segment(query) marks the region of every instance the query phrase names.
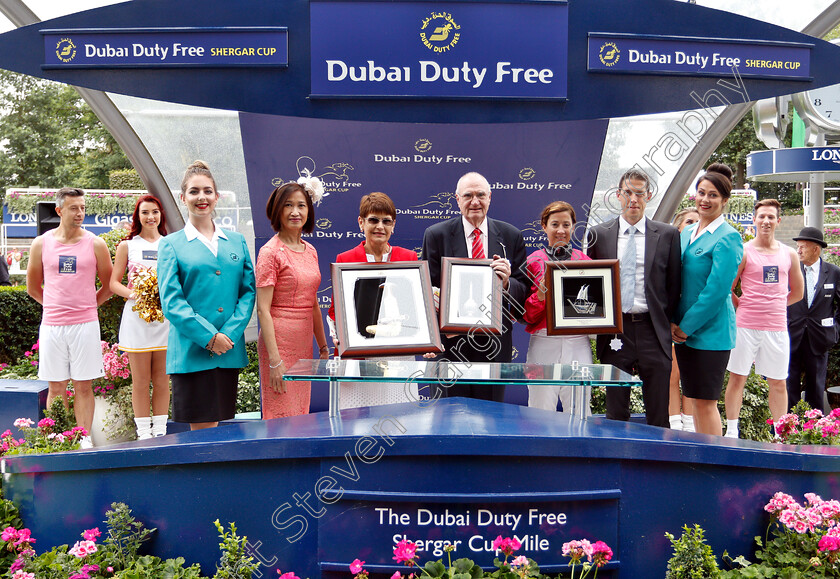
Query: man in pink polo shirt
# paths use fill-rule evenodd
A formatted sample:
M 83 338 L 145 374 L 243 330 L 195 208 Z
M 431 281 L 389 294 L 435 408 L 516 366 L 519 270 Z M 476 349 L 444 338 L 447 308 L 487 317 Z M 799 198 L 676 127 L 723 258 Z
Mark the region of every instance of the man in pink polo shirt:
M 754 210 L 755 238 L 744 245 L 744 253 L 733 288 L 737 285 L 740 278 L 742 294 L 739 299 L 733 291 L 732 297 L 736 310 L 736 346 L 731 352 L 727 369 L 730 373 L 725 395 L 727 426 L 725 437 L 739 438 L 738 421 L 746 380 L 754 361 L 756 373 L 765 377 L 769 387 L 769 409 L 775 422 L 787 411 L 787 393 L 786 380 L 788 372 L 790 344 L 787 328 L 787 306 L 802 300 L 804 285 L 797 252 L 775 240 L 775 231 L 780 221 L 781 206 L 776 199 L 765 199 L 756 203 Z
M 90 431 L 94 409 L 92 380 L 104 375 L 103 361 L 97 308 L 112 295 L 109 286 L 112 264 L 106 242 L 82 228 L 85 215 L 85 200 L 83 190 L 75 188 L 61 188 L 56 195 L 56 212 L 60 218 L 59 226 L 34 240 L 30 249 L 30 258 L 27 270 L 27 290 L 30 296 L 43 305 L 43 315 L 39 335 L 40 352 L 39 367 L 39 378 L 49 382 L 47 406 L 58 396 L 66 397 L 66 390 L 69 380 L 73 380 L 75 396 L 74 407 L 77 424 Z M 82 440 L 82 448 L 90 448 L 92 444 L 89 435 Z M 98 275 L 102 287 L 97 291 L 95 283 Z

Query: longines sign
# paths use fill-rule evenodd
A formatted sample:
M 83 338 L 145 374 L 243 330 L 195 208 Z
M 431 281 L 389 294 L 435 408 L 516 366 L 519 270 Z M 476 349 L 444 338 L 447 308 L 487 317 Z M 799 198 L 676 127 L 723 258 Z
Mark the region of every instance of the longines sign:
M 310 5 L 311 27 L 311 96 L 316 97 L 399 97 L 448 98 L 563 99 L 567 96 L 568 6 L 565 2 L 550 2 L 515 4 L 493 3 L 356 2 L 313 0 Z

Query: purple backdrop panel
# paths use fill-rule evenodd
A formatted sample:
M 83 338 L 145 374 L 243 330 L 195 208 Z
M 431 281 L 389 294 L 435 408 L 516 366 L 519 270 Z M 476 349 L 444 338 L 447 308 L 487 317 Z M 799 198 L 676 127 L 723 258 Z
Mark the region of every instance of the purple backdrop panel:
M 488 179 L 493 189 L 489 216 L 509 222 L 522 230 L 529 253 L 541 247 L 545 239 L 539 221 L 540 212 L 550 201 L 563 200 L 572 204 L 582 222 L 593 191 L 607 127 L 607 120 L 489 125 L 451 125 L 315 120 L 241 113 L 240 119 L 246 167 L 254 219 L 257 251 L 274 233 L 262 208 L 274 187 L 308 172 L 322 179 L 327 194 L 316 211 L 316 230 L 307 238 L 318 249 L 322 280 L 318 296 L 322 309 L 328 309 L 332 293 L 329 266 L 337 254 L 348 250 L 364 240 L 357 221 L 360 197 L 376 190 L 390 195 L 397 208 L 397 223 L 390 243 L 420 252 L 424 231 L 435 223 L 461 215 L 454 197 L 455 184 L 464 173 L 476 170 Z M 515 361 L 524 361 L 528 337 L 521 325 L 514 327 Z M 510 389 L 509 402 L 525 402 L 525 389 Z M 320 393 L 313 392 L 313 411 L 320 405 Z

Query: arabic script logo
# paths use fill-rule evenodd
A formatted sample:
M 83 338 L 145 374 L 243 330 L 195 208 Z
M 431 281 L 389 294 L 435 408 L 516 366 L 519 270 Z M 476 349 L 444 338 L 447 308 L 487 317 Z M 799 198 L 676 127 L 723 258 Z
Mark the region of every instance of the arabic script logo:
M 430 151 L 432 147 L 432 143 L 427 139 L 423 138 L 417 140 L 414 145 L 416 151 L 421 153 Z
M 620 51 L 614 42 L 607 42 L 599 49 L 599 59 L 606 67 L 611 67 L 618 63 L 620 56 Z
M 318 229 L 323 229 L 321 230 L 330 229 L 332 226 L 332 221 L 327 218 L 320 218 L 316 220 L 316 225 Z
M 56 46 L 56 55 L 58 59 L 65 63 L 71 62 L 74 58 L 76 54 L 76 47 L 70 38 L 61 38 Z
M 530 167 L 526 167 L 519 171 L 519 178 L 525 181 L 533 179 L 535 177 L 536 173 L 534 169 Z
M 422 22 L 420 37 L 424 45 L 430 50 L 437 53 L 442 53 L 451 50 L 458 42 L 461 34 L 457 32 L 461 27 L 454 20 L 450 13 L 442 12 L 432 12 L 429 17 L 424 18 Z

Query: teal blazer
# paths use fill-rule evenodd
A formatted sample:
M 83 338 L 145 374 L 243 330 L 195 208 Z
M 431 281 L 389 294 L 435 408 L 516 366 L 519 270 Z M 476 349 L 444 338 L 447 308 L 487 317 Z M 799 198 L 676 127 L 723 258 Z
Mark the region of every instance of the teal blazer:
M 215 368 L 243 368 L 248 362 L 244 339 L 244 331 L 251 318 L 255 302 L 255 280 L 253 266 L 244 237 L 236 232 L 224 231 L 228 239 L 219 238 L 217 258 L 198 238 L 188 242 L 182 229 L 165 237 L 160 241 L 157 268 L 161 301 L 164 314 L 170 322 L 166 367 L 168 374 L 195 372 Z M 234 348 L 221 355 L 213 355 L 205 348 L 216 333 L 226 334 L 234 343 Z
M 731 297 L 731 289 L 743 256 L 743 246 L 740 234 L 729 223 L 724 223 L 712 233 L 704 232 L 693 243 L 689 243 L 692 233 L 697 225 L 686 227 L 681 234 L 682 262 L 681 298 L 676 322 L 688 336 L 685 344 L 690 347 L 703 350 L 731 350 L 735 345 L 736 329 L 735 312 Z

